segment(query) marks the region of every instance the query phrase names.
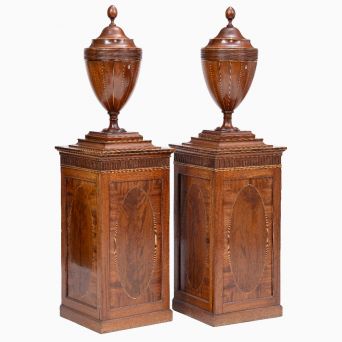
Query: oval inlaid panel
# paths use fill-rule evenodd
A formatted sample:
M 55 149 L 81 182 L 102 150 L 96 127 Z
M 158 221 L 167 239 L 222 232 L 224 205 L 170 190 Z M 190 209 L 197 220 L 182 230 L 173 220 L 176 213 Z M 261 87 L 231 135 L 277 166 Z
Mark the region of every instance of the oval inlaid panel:
M 233 207 L 232 218 L 229 236 L 229 250 L 232 272 L 236 283 L 241 290 L 247 292 L 252 291 L 258 284 L 261 278 L 264 269 L 267 239 L 265 212 L 262 200 L 258 192 L 254 187 L 249 185 L 242 189 L 239 194 Z
M 128 192 L 124 201 L 122 209 L 119 217 L 116 241 L 118 269 L 121 283 L 128 295 L 133 298 L 136 298 L 144 292 L 148 286 L 151 278 L 154 264 L 155 244 L 155 236 L 153 214 L 152 206 L 146 193 L 138 188 L 134 188 Z
M 188 193 L 184 209 L 183 221 L 185 244 L 184 252 L 186 256 L 187 276 L 190 285 L 195 289 L 199 288 L 203 280 L 206 259 L 207 243 L 207 215 L 203 195 L 199 186 L 193 183 Z

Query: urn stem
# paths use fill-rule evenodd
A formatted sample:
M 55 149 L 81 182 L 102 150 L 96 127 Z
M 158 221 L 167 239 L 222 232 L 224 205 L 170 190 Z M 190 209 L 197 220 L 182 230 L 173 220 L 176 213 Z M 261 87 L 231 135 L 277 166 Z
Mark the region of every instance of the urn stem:
M 109 123 L 109 127 L 108 128 L 103 130 L 103 132 L 115 134 L 117 133 L 121 133 L 126 132 L 125 130 L 119 127 L 118 122 L 118 118 L 119 112 L 108 112 L 108 113 L 110 117 Z
M 218 131 L 222 131 L 231 132 L 239 131 L 239 129 L 233 126 L 232 123 L 232 115 L 234 111 L 222 111 L 223 113 L 223 122 L 222 126 L 217 128 L 216 130 Z

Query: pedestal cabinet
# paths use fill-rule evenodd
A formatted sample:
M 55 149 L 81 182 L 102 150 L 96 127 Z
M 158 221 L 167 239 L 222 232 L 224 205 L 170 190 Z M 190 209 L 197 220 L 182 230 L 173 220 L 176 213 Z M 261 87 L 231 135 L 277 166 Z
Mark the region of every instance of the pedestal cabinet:
M 99 332 L 111 331 L 171 320 L 173 315 L 169 308 L 169 159 L 171 150 L 152 147 L 149 141 L 143 142 L 142 137 L 133 133 L 128 133 L 114 137 L 97 135 L 93 133 L 76 145 L 58 148 L 61 156 L 62 216 L 62 295 L 61 316 Z
M 90 82 L 97 98 L 109 114 L 109 127 L 99 132 L 91 132 L 83 139 L 79 139 L 77 144 L 58 148 L 61 160 L 62 210 L 62 303 L 60 311 L 62 316 L 96 331 L 105 332 L 172 320 L 172 313 L 169 307 L 169 161 L 172 150 L 155 147 L 149 140 L 145 141 L 138 133 L 129 132 L 119 127 L 118 118 L 121 110 L 128 100 L 135 86 L 139 72 L 142 52 L 115 22 L 118 12 L 114 6 L 110 6 L 107 11 L 110 23 L 83 53 Z
M 280 205 L 281 183 L 281 157 L 285 148 L 278 148 L 265 144 L 262 139 L 257 139 L 250 131 L 241 131 L 232 125 L 232 114 L 246 95 L 252 83 L 257 64 L 258 52 L 232 23 L 235 17 L 235 10 L 230 6 L 226 11 L 228 25 L 222 28 L 217 36 L 209 41 L 208 45 L 201 50 L 202 67 L 208 90 L 223 114 L 223 125 L 213 130 L 205 130 L 196 138 L 192 138 L 190 142 L 171 146 L 175 148 L 175 293 L 172 308 L 214 326 L 279 316 L 283 313 L 280 303 Z
M 251 132 L 238 132 L 204 131 L 199 138 L 192 138 L 191 142 L 175 147 L 175 205 L 174 209 L 175 229 L 175 293 L 173 301 L 173 309 L 197 319 L 213 326 L 279 316 L 283 313 L 280 304 L 280 206 L 281 184 L 281 156 L 284 149 L 264 144 L 261 139 L 256 139 Z

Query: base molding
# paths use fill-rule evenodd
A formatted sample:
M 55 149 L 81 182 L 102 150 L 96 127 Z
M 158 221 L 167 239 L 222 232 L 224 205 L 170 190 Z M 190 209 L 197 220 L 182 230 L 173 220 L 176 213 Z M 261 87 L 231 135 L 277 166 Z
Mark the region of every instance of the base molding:
M 191 317 L 209 325 L 213 326 L 217 326 L 240 323 L 245 322 L 256 320 L 279 317 L 282 316 L 282 306 L 280 305 L 271 306 L 238 311 L 219 314 L 215 314 L 192 305 L 184 302 L 173 299 L 172 308 L 176 311 Z
M 107 320 L 99 320 L 97 319 L 63 305 L 60 305 L 60 316 L 95 331 L 99 333 L 104 333 L 138 327 L 165 322 L 172 321 L 172 311 L 168 309 L 160 311 L 151 312 L 135 315 L 113 319 Z

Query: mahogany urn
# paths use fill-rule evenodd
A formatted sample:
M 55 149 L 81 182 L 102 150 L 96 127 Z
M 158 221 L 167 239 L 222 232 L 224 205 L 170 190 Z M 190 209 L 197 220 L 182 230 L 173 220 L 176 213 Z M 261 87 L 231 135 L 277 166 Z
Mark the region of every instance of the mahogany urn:
M 110 122 L 109 127 L 103 130 L 103 132 L 112 133 L 120 133 L 126 131 L 118 126 L 118 116 L 121 110 L 129 98 L 135 86 L 139 72 L 142 50 L 136 47 L 133 40 L 128 38 L 122 29 L 115 24 L 115 19 L 117 15 L 117 9 L 113 6 L 109 6 L 107 13 L 111 21 L 108 27 L 104 28 L 98 39 L 94 39 L 90 47 L 85 49 L 84 53 L 89 79 L 95 93 L 99 101 L 107 111 L 110 117 Z
M 201 50 L 202 66 L 206 83 L 211 95 L 224 114 L 224 118 L 222 126 L 217 128 L 217 130 L 226 131 L 238 131 L 237 127 L 233 127 L 231 118 L 234 111 L 245 97 L 252 83 L 257 64 L 258 50 L 251 45 L 250 40 L 244 38 L 238 29 L 234 27 L 232 22 L 235 17 L 235 10 L 230 6 L 226 11 L 226 17 L 228 20 L 228 25 L 222 29 L 216 37 L 210 40 L 209 44 Z
M 110 115 L 110 126 L 101 132 L 90 132 L 75 144 L 59 147 L 61 170 L 62 295 L 61 316 L 100 333 L 158 323 L 172 320 L 169 299 L 169 160 L 173 149 L 154 146 L 150 140 L 145 140 L 138 132 L 127 132 L 118 127 L 117 116 L 133 90 L 138 74 L 141 56 L 141 52 L 114 22 L 117 12 L 112 5 L 108 10 L 111 23 L 85 52 L 85 56 L 89 78 L 97 97 Z
M 226 12 L 229 23 L 201 52 L 204 73 L 209 91 L 223 112 L 224 120 L 223 125 L 215 130 L 203 130 L 198 137 L 192 137 L 190 142 L 170 146 L 175 148 L 174 165 L 174 269 L 175 275 L 173 309 L 213 326 L 228 324 L 281 316 L 283 311 L 280 302 L 280 217 L 281 195 L 281 157 L 286 148 L 266 144 L 250 131 L 240 131 L 231 124 L 231 114 L 245 96 L 252 82 L 257 62 L 257 52 L 232 24 L 235 13 L 231 7 Z

